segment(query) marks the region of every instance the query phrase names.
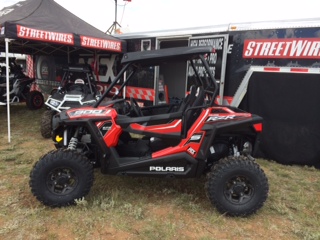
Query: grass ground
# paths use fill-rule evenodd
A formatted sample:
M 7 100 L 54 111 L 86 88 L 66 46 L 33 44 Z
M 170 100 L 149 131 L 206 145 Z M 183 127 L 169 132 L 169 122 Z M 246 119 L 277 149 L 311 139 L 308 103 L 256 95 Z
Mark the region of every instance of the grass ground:
M 265 172 L 269 180 L 270 188 L 269 196 L 263 208 L 254 215 L 247 218 L 232 218 L 219 214 L 210 204 L 205 195 L 204 188 L 205 178 L 181 180 L 121 177 L 101 175 L 99 171 L 95 169 L 95 182 L 89 194 L 85 199 L 79 200 L 76 206 L 61 208 L 53 208 L 45 207 L 34 198 L 30 191 L 28 184 L 30 171 L 33 165 L 41 155 L 54 148 L 51 139 L 43 139 L 40 133 L 40 120 L 43 110 L 33 111 L 28 110 L 24 104 L 11 106 L 11 142 L 8 144 L 7 129 L 7 111 L 5 107 L 0 107 L 0 239 L 101 239 L 200 239 L 204 240 L 215 239 L 247 239 L 316 240 L 320 239 L 320 171 L 312 167 L 298 166 L 285 166 L 274 162 L 261 159 L 257 160 Z

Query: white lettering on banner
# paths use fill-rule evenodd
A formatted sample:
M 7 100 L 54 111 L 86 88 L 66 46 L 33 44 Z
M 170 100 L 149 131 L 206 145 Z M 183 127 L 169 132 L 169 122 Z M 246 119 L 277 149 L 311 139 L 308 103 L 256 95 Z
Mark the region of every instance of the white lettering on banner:
M 216 51 L 215 53 L 211 53 L 209 57 L 209 64 L 216 64 L 217 60 L 218 57 Z
M 190 41 L 190 46 L 211 46 L 215 48 L 217 50 L 222 50 L 223 48 L 224 38 L 210 38 L 206 39 L 194 39 Z
M 30 28 L 18 25 L 17 26 L 17 35 L 18 37 L 27 39 L 38 40 L 49 42 L 53 42 L 73 45 L 74 43 L 73 35 L 72 34 L 53 32 L 45 31 L 37 29 Z
M 197 43 L 199 42 L 201 42 L 197 39 L 194 39 L 190 40 L 190 46 L 201 46 Z M 227 53 L 230 54 L 231 54 L 233 46 L 233 44 L 229 44 L 228 46 Z M 222 44 L 224 43 L 223 38 L 221 38 L 220 41 L 215 41 L 219 43 L 219 46 L 222 51 L 223 46 Z M 211 41 L 207 41 L 207 43 L 209 42 Z M 202 43 L 204 43 L 203 41 Z M 215 46 L 214 44 L 213 46 Z M 216 49 L 218 49 L 217 47 Z
M 194 39 L 190 41 L 190 45 L 191 47 L 194 46 L 198 46 L 198 40 Z
M 228 46 L 227 53 L 230 54 L 232 53 L 233 44 L 229 44 Z
M 205 57 L 209 66 L 209 70 L 213 77 L 216 77 L 220 78 L 222 69 L 221 64 L 223 62 L 224 54 L 225 56 L 224 50 L 226 42 L 227 36 L 219 35 L 221 36 L 206 36 L 199 38 L 190 39 L 189 45 L 192 46 L 212 46 L 216 51 L 213 52 L 205 55 Z M 207 77 L 209 73 L 206 70 L 202 63 L 201 59 L 198 59 L 194 61 L 195 65 L 195 69 L 198 73 L 200 77 Z M 195 73 L 192 67 L 188 67 L 188 77 L 192 77 Z M 229 53 L 231 53 L 233 45 L 229 45 L 228 52 Z
M 84 36 L 80 36 L 81 42 L 81 46 L 85 47 L 94 48 L 104 49 L 113 50 L 119 52 L 121 52 L 121 42 L 119 41 L 114 41 L 102 39 L 89 37 Z
M 204 77 L 208 75 L 205 74 L 207 74 L 206 70 L 204 66 L 195 66 L 196 69 L 200 77 Z M 194 76 L 195 74 L 194 70 L 192 69 L 194 68 L 189 67 L 188 72 L 188 76 Z M 215 72 L 216 68 L 215 66 L 211 66 L 209 67 L 211 74 L 212 72 L 213 77 L 215 76 Z
M 303 38 L 301 39 L 265 39 L 245 40 L 244 45 L 243 54 L 243 58 L 297 58 L 295 59 L 304 58 L 320 58 L 320 38 Z

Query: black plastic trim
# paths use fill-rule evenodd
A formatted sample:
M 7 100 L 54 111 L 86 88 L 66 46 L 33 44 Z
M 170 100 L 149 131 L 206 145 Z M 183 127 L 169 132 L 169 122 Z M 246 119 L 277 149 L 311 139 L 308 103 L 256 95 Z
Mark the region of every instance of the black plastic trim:
M 195 177 L 197 172 L 198 160 L 186 153 L 180 153 L 159 158 L 152 158 L 151 156 L 147 157 L 137 158 L 130 158 L 126 157 L 121 159 L 114 148 L 110 151 L 111 152 L 108 169 L 104 169 L 103 173 L 115 175 L 115 174 L 120 175 L 152 176 L 166 177 L 167 175 L 171 175 L 175 177 L 185 178 L 190 177 Z M 133 168 L 147 167 L 155 165 L 159 165 L 166 166 L 166 164 L 171 163 L 178 160 L 183 160 L 187 162 L 187 167 L 186 171 L 182 172 L 159 172 L 143 171 L 139 170 L 135 171 L 131 169 L 135 169 Z

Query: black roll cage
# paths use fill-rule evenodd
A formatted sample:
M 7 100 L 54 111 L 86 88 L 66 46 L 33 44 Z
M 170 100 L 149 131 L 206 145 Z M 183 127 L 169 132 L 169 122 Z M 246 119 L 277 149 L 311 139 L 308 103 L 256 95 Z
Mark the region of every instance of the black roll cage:
M 216 50 L 213 47 L 207 46 L 205 47 L 186 47 L 168 48 L 164 49 L 154 50 L 139 52 L 132 52 L 124 54 L 122 58 L 121 63 L 125 65 L 123 67 L 111 83 L 103 94 L 101 98 L 92 106 L 95 108 L 99 106 L 104 99 L 129 68 L 131 66 L 133 66 L 133 70 L 125 80 L 121 86 L 118 91 L 112 98 L 114 100 L 127 84 L 137 69 L 143 67 L 160 65 L 158 64 L 166 62 L 173 60 L 182 60 L 190 62 L 196 76 L 196 79 L 199 86 L 203 86 L 208 93 L 212 94 L 212 98 L 210 100 L 209 105 L 213 106 L 216 97 L 218 93 L 218 85 L 215 79 L 210 70 L 209 65 L 205 58 L 205 55 L 212 53 Z M 193 60 L 197 60 L 200 59 L 202 64 L 205 68 L 207 75 L 205 75 L 206 82 L 203 82 L 196 68 Z

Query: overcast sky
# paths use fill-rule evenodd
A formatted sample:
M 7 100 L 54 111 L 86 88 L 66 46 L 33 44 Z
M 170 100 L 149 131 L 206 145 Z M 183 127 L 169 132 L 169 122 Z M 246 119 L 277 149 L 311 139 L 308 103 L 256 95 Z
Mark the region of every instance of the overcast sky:
M 286 0 L 267 0 L 263 1 L 253 0 L 230 0 L 226 1 L 204 0 L 189 1 L 183 0 L 132 0 L 129 2 L 121 0 L 117 0 L 118 5 L 117 12 L 117 21 L 122 27 L 124 32 L 135 32 L 203 26 L 224 24 L 240 22 L 249 22 L 271 20 L 296 19 L 305 18 L 320 18 L 320 0 L 306 0 L 302 1 Z M 104 32 L 106 32 L 115 20 L 115 0 L 54 0 L 59 4 L 71 12 Z M 0 11 L 3 7 L 12 5 L 20 0 L 0 0 Z

